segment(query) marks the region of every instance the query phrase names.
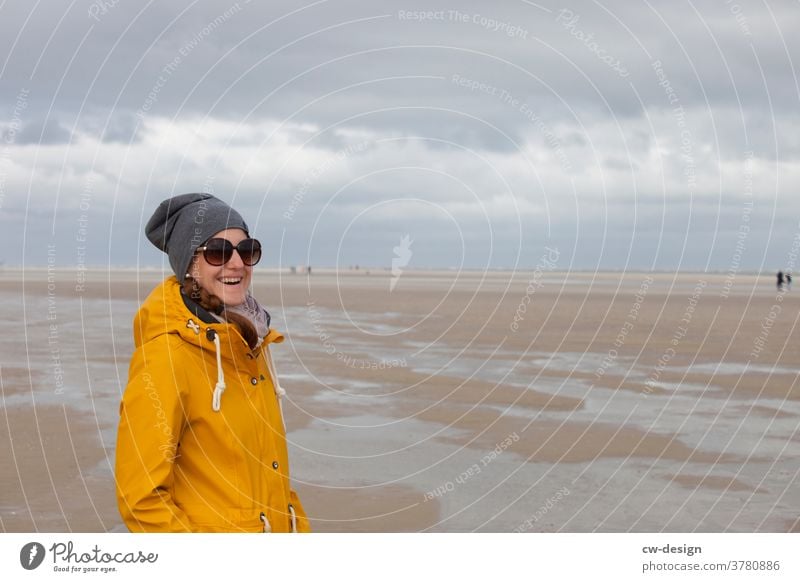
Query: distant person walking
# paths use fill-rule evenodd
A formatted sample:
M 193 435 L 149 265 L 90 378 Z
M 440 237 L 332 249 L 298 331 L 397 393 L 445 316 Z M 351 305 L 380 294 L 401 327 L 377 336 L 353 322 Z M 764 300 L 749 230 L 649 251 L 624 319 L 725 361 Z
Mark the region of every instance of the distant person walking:
M 787 288 L 790 292 L 792 283 L 792 278 L 791 274 L 787 273 L 785 276 L 786 286 L 787 284 Z
M 783 272 L 779 270 L 777 274 L 777 290 L 781 291 L 784 283 L 784 276 Z

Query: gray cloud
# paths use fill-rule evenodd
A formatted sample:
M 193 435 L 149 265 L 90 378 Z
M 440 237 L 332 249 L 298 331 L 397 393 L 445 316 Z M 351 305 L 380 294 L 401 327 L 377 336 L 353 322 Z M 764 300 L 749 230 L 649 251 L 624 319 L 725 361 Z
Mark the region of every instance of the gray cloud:
M 16 143 L 23 145 L 37 144 L 42 145 L 69 144 L 72 138 L 72 133 L 55 119 L 48 119 L 46 120 L 36 120 L 24 123 L 21 130 L 16 137 Z

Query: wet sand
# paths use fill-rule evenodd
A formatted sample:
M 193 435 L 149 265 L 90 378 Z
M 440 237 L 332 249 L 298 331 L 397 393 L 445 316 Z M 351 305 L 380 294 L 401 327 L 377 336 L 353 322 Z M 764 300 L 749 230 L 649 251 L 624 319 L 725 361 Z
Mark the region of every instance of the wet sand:
M 799 290 L 778 294 L 770 277 L 687 274 L 404 272 L 391 291 L 389 271 L 315 271 L 312 277 L 262 269 L 254 278 L 254 293 L 273 314 L 273 326 L 285 332 L 287 341 L 273 351 L 289 399 L 286 406 L 294 480 L 317 531 L 794 531 L 800 516 Z M 137 307 L 163 274 L 153 271 L 89 272 L 85 284 L 71 271 L 10 271 L 0 271 L 0 320 L 16 332 L 0 337 L 3 416 L 0 447 L 4 468 L 0 505 L 3 531 L 118 531 L 121 527 L 114 500 L 112 467 L 118 405 L 132 348 L 131 321 Z

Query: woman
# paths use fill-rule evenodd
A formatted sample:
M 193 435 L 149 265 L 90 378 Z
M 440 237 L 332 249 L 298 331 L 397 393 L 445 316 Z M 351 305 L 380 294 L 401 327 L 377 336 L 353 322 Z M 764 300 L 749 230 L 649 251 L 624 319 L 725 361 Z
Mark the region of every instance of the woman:
M 240 214 L 210 194 L 185 194 L 163 201 L 146 226 L 146 237 L 167 255 L 175 275 L 162 282 L 143 303 L 134 320 L 135 351 L 130 366 L 128 384 L 122 399 L 116 453 L 117 500 L 126 527 L 135 532 L 270 532 L 310 531 L 308 521 L 296 493 L 291 489 L 284 427 L 280 399 L 284 393 L 275 374 L 268 344 L 283 342 L 283 336 L 269 327 L 270 317 L 249 292 L 253 266 L 261 259 L 261 243 L 249 237 L 249 229 Z

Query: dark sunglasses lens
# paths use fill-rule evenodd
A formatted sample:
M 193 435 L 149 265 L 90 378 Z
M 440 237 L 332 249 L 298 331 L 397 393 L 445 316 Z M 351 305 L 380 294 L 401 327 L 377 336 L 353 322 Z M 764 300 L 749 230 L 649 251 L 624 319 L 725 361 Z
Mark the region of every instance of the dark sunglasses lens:
M 211 265 L 216 266 L 220 266 L 228 262 L 232 256 L 233 252 L 233 245 L 228 241 L 224 239 L 211 239 L 206 244 L 206 248 L 204 252 L 204 259 Z
M 237 250 L 244 264 L 248 266 L 252 266 L 258 263 L 261 257 L 261 245 L 259 241 L 255 239 L 246 239 L 237 244 Z

